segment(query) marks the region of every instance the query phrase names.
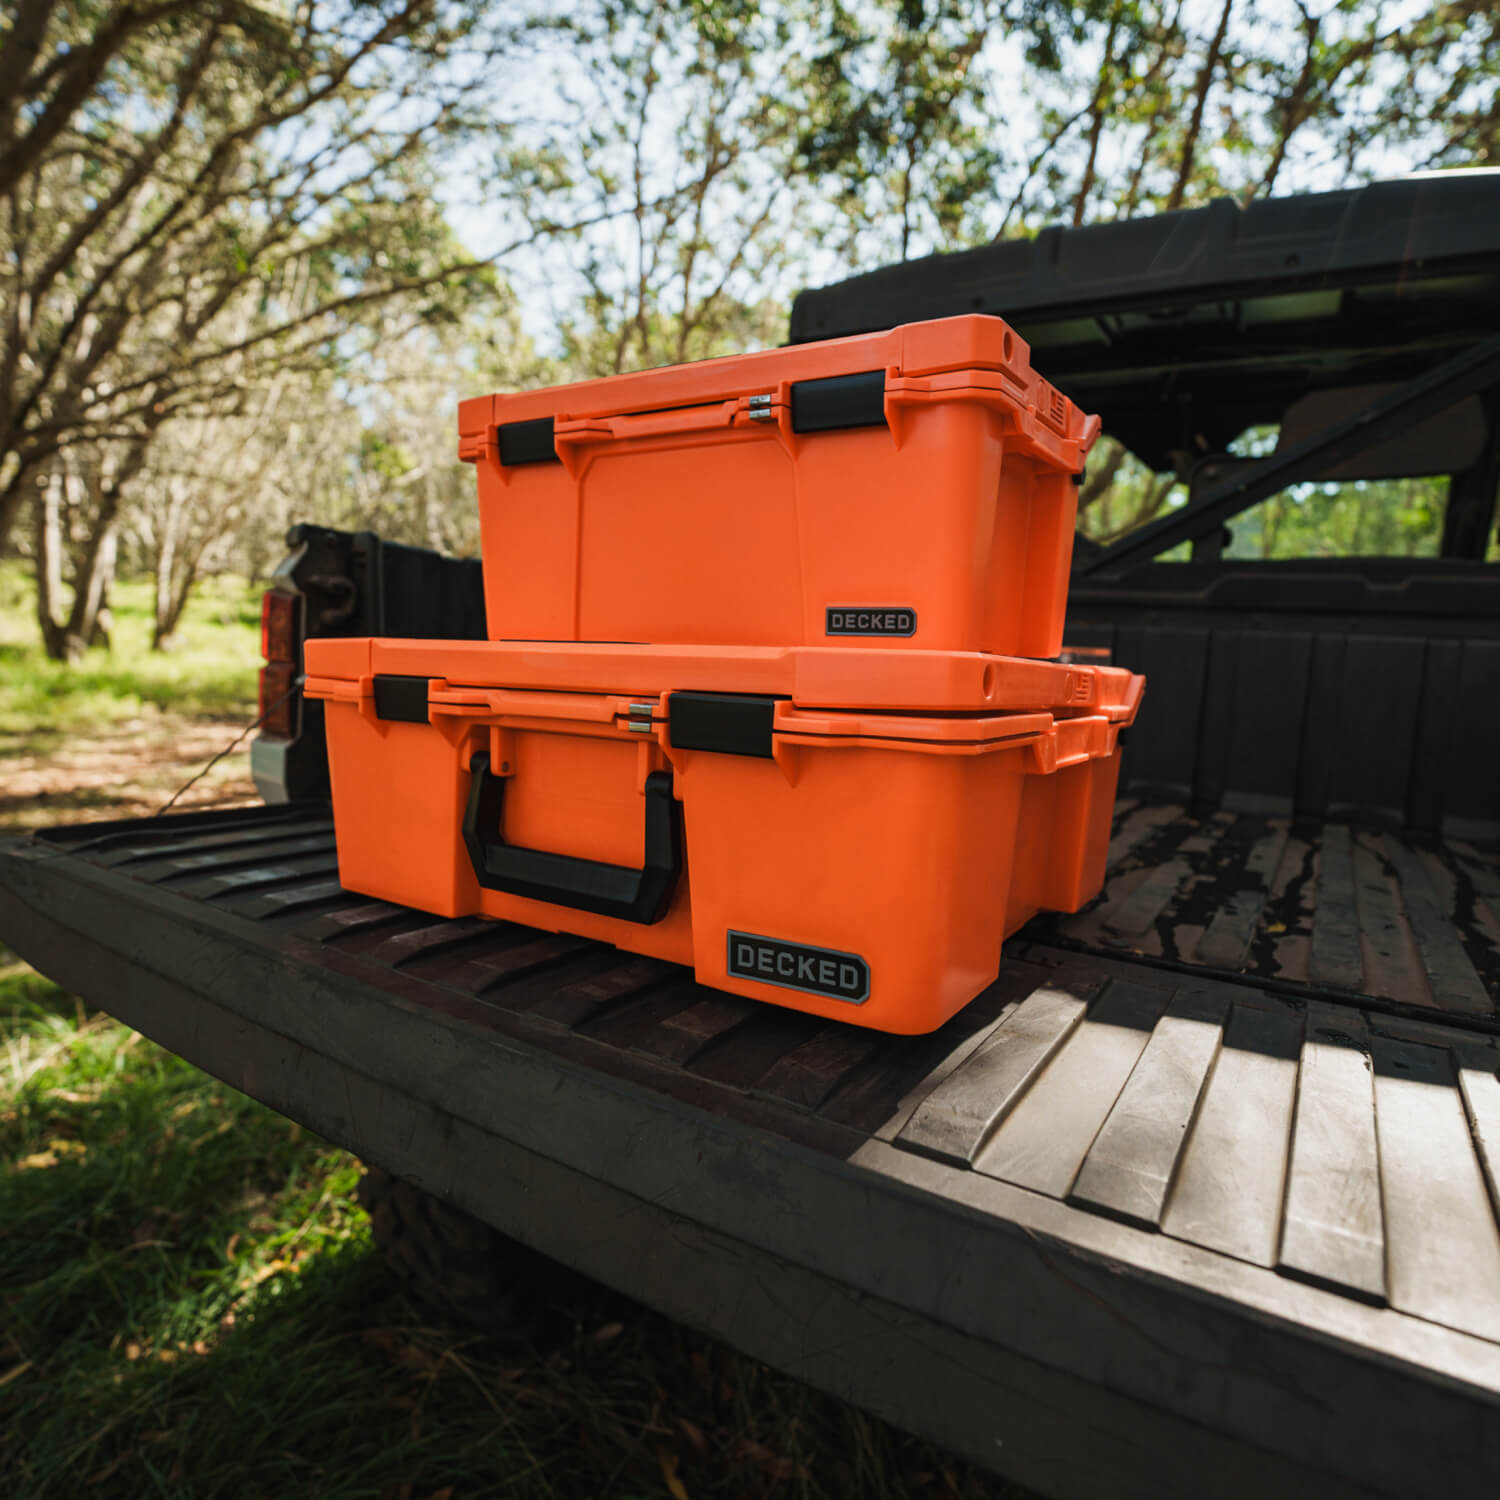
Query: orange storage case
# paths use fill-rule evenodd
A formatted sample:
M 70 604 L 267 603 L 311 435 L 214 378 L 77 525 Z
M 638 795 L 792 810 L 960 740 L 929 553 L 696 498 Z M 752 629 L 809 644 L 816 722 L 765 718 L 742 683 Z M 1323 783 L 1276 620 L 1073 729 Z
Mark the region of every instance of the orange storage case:
M 908 325 L 884 332 L 461 402 L 459 456 L 477 465 L 488 630 L 491 639 L 755 645 L 865 644 L 1047 657 L 1060 650 L 1079 475 L 1099 425 L 1030 368 L 1028 345 L 998 318 L 975 315 Z
M 474 913 L 591 938 L 693 967 L 703 984 L 892 1033 L 937 1028 L 997 976 L 1002 939 L 1040 909 L 1077 910 L 1102 884 L 1122 727 L 1134 718 L 1143 680 L 1123 670 L 916 650 L 901 657 L 872 648 L 638 648 L 345 639 L 308 641 L 306 694 L 325 702 L 341 881 L 350 889 L 450 917 Z

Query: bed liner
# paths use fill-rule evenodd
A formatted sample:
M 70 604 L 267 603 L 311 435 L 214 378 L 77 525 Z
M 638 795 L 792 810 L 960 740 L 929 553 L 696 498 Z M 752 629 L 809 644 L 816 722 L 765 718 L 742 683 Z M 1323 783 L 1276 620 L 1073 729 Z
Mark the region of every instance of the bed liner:
M 1500 1482 L 1500 868 L 1494 846 L 1232 813 L 1194 817 L 1178 805 L 1127 798 L 1118 805 L 1109 884 L 1092 908 L 1023 929 L 991 990 L 929 1038 L 889 1037 L 704 990 L 687 971 L 583 941 L 475 919 L 444 921 L 341 891 L 326 806 L 258 808 L 59 829 L 0 843 L 0 934 L 39 970 L 238 1088 L 543 1250 L 747 1351 L 1037 1488 L 1061 1495 L 1169 1495 L 1266 1493 L 1489 1496 Z

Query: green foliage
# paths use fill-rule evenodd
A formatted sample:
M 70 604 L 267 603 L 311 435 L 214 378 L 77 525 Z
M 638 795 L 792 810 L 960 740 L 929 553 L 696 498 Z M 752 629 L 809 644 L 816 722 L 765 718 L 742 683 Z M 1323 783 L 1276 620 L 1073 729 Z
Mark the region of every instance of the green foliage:
M 1175 482 L 1175 475 L 1156 475 L 1118 442 L 1105 436 L 1090 457 L 1085 483 L 1080 493 L 1078 524 L 1080 534 L 1105 546 L 1169 508 L 1184 502 L 1187 489 Z
M 806 242 L 803 221 L 809 184 L 791 162 L 799 101 L 789 80 L 798 62 L 798 10 L 786 4 L 637 3 L 633 0 L 597 0 L 574 8 L 566 47 L 556 46 L 537 58 L 538 116 L 515 129 L 482 184 L 501 211 L 545 235 L 546 252 L 532 252 L 536 294 L 552 310 L 559 375 L 578 378 L 702 358 L 777 341 L 785 327 L 784 287 Z
M 976 61 L 999 17 L 993 5 L 966 0 L 904 0 L 888 6 L 852 5 L 840 2 L 824 9 L 825 31 L 801 78 L 805 117 L 798 139 L 799 166 L 810 175 L 837 183 L 836 204 L 853 229 L 888 214 L 891 223 L 885 239 L 898 259 L 906 260 L 921 229 L 924 245 L 952 249 L 979 231 L 1004 159 L 995 120 L 985 108 L 984 73 Z
M 1231 539 L 1224 556 L 1239 560 L 1311 557 L 1434 557 L 1439 554 L 1446 511 L 1448 481 L 1445 476 L 1301 484 L 1268 498 L 1228 522 Z M 1187 489 L 1171 475 L 1154 475 L 1112 439 L 1104 438 L 1089 461 L 1090 475 L 1080 495 L 1079 532 L 1094 541 L 1106 545 L 1187 500 Z M 1276 448 L 1276 428 L 1260 427 L 1248 430 L 1230 446 L 1233 453 L 1245 458 L 1266 456 Z M 1183 543 L 1162 560 L 1186 558 L 1191 550 Z
M 1225 555 L 1232 558 L 1268 558 L 1385 556 L 1436 557 L 1441 542 L 1447 493 L 1446 479 L 1413 479 L 1300 485 L 1261 503 L 1230 522 L 1232 541 Z
M 30 614 L 30 579 L 21 563 L 0 563 L 0 754 L 8 737 L 34 744 L 38 738 L 91 732 L 101 726 L 163 711 L 192 716 L 252 718 L 255 713 L 261 588 L 229 575 L 205 584 L 187 609 L 174 650 L 166 654 L 150 650 L 153 618 L 151 586 L 144 580 L 118 582 L 112 594 L 113 650 L 95 646 L 74 666 L 48 659 L 37 642 Z
M 97 8 L 23 0 L 0 39 L 0 302 L 18 313 L 0 323 L 0 552 L 30 504 L 58 505 L 49 485 L 67 480 L 69 548 L 55 523 L 36 528 L 45 580 L 71 566 L 75 605 L 66 621 L 42 610 L 43 634 L 54 654 L 72 654 L 94 634 L 93 605 L 107 585 L 116 539 L 164 480 L 157 442 L 164 428 L 241 417 L 269 405 L 289 378 L 309 386 L 351 367 L 392 331 L 484 313 L 496 300 L 498 277 L 451 233 L 439 197 L 456 151 L 492 134 L 484 108 L 494 56 L 511 48 L 530 19 L 459 0 L 381 0 L 292 11 L 247 0 Z M 150 528 L 162 578 L 158 634 L 170 635 L 181 598 L 217 537 L 181 522 L 185 501 Z
M 1209 201 L 1329 188 L 1421 167 L 1480 165 L 1500 151 L 1500 10 L 1469 0 L 1414 9 L 1403 0 L 1082 0 L 728 0 L 583 0 L 569 7 L 379 0 L 293 12 L 246 1 L 125 7 L 19 0 L 0 29 L 0 303 L 15 312 L 0 328 L 0 533 L 74 585 L 71 611 L 41 610 L 55 654 L 77 651 L 115 562 L 158 575 L 157 634 L 167 639 L 196 576 L 264 568 L 291 518 L 376 526 L 406 541 L 468 549 L 474 542 L 472 495 L 451 457 L 453 407 L 459 396 L 706 357 L 779 342 L 795 289 L 891 259 Z M 1109 536 L 1174 502 L 1172 484 L 1122 468 L 1117 492 L 1084 507 L 1084 532 Z M 1419 507 L 1384 546 L 1419 545 Z

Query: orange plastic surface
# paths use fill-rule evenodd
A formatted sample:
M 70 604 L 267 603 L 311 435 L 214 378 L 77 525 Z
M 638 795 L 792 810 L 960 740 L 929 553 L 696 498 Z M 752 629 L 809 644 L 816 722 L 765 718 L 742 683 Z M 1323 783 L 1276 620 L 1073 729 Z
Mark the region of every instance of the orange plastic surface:
M 996 977 L 1003 938 L 1040 909 L 1074 910 L 1102 883 L 1122 728 L 1134 717 L 1142 679 L 1104 668 L 1107 705 L 940 715 L 775 704 L 770 758 L 674 746 L 671 690 L 577 691 L 568 682 L 499 684 L 531 656 L 522 649 L 491 646 L 483 684 L 453 683 L 455 660 L 477 661 L 468 643 L 308 642 L 308 692 L 325 703 L 341 881 L 350 889 L 451 917 L 475 913 L 606 941 L 625 949 L 691 965 L 705 985 L 892 1033 L 935 1029 Z M 670 769 L 685 828 L 686 866 L 664 920 L 648 926 L 480 888 L 460 836 L 473 754 L 482 749 L 506 784 L 500 833 L 511 844 L 620 865 L 639 865 L 643 852 L 643 791 L 651 773 Z M 869 995 L 859 1004 L 729 971 L 732 932 L 859 958 L 869 969 Z M 396 664 L 429 679 L 429 724 L 382 721 L 375 711 L 370 667 Z M 631 685 L 646 679 L 660 663 L 624 674 Z
M 1042 709 L 1060 713 L 1099 712 L 1117 721 L 1133 715 L 1143 680 L 1124 669 L 965 653 L 918 650 L 897 653 L 883 647 L 778 647 L 636 646 L 355 638 L 311 639 L 304 646 L 310 696 L 369 697 L 374 674 L 432 677 L 434 696 L 479 701 L 469 689 L 502 688 L 657 695 L 674 690 L 730 692 L 785 697 L 800 708 L 927 712 L 986 712 Z
M 1099 426 L 1031 369 L 1027 344 L 996 317 L 966 316 L 904 326 L 891 331 L 460 403 L 460 456 L 477 464 L 488 628 L 491 639 L 767 646 L 805 644 L 859 650 L 871 637 L 829 633 L 829 611 L 910 611 L 912 632 L 877 637 L 887 651 L 951 650 L 1045 657 L 1059 650 L 1076 512 L 1075 481 Z M 794 433 L 791 386 L 797 382 L 883 369 L 886 426 Z M 497 433 L 500 424 L 552 418 L 557 463 L 501 464 Z

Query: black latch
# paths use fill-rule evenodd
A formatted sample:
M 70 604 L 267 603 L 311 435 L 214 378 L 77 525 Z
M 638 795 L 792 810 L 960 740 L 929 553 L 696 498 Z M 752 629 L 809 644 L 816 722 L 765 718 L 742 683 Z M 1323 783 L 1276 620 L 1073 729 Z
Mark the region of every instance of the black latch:
M 554 418 L 550 417 L 500 424 L 497 429 L 499 457 L 502 465 L 513 466 L 522 464 L 559 461 L 554 447 Z
M 676 748 L 710 751 L 771 759 L 775 698 L 747 695 L 679 691 L 671 694 L 669 700 L 670 742 Z
M 793 383 L 791 387 L 791 407 L 792 429 L 798 434 L 840 429 L 886 425 L 884 402 L 885 374 L 883 369 L 847 375 Z
M 429 677 L 388 674 L 374 676 L 374 704 L 377 718 L 384 721 L 405 722 L 429 724 L 428 697 Z

